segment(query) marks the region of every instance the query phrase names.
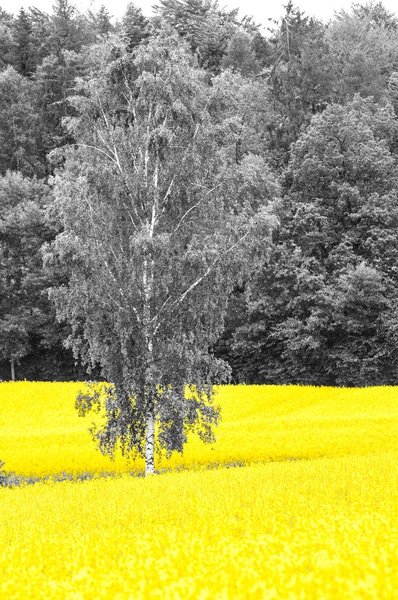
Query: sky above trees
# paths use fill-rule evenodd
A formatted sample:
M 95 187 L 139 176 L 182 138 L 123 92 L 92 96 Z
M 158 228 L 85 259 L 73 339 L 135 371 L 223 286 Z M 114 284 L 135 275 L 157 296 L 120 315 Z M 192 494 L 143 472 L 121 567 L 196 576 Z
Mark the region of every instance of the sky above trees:
M 239 8 L 241 14 L 252 15 L 257 22 L 266 26 L 268 18 L 279 18 L 283 12 L 283 5 L 286 5 L 288 0 L 279 0 L 271 2 L 265 2 L 262 0 L 221 0 L 219 5 L 231 8 Z M 308 15 L 317 17 L 323 20 L 327 20 L 333 16 L 334 12 L 344 9 L 348 10 L 352 3 L 346 0 L 330 0 L 326 3 L 319 2 L 319 0 L 301 0 L 294 3 Z M 82 11 L 92 8 L 97 9 L 103 4 L 106 6 L 112 15 L 118 18 L 123 14 L 128 0 L 76 0 L 74 4 Z M 46 12 L 50 12 L 54 0 L 1 0 L 1 7 L 8 12 L 15 13 L 22 7 L 26 9 L 30 6 L 34 6 Z M 135 0 L 133 3 L 143 9 L 144 14 L 151 15 L 151 5 L 156 4 L 156 0 Z M 384 0 L 383 5 L 390 11 L 396 13 L 396 4 L 395 0 Z

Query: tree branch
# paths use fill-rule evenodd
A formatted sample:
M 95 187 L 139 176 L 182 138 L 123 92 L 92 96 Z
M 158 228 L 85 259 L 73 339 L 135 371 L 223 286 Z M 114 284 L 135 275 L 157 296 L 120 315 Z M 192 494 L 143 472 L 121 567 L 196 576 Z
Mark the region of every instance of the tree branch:
M 183 221 L 189 213 L 201 204 L 206 197 L 216 189 L 221 186 L 223 182 L 221 182 L 215 186 L 210 190 L 207 191 L 206 195 L 202 198 L 194 205 L 187 210 L 181 218 L 177 225 L 174 229 L 172 233 L 173 236 L 179 228 Z
M 118 164 L 117 163 L 113 157 L 111 156 L 106 152 L 95 146 L 84 144 L 79 143 L 77 144 L 72 144 L 75 146 L 87 148 L 92 149 L 104 155 L 112 162 L 116 164 Z
M 169 305 L 169 309 L 176 307 L 183 302 L 186 297 L 207 277 L 211 274 L 214 268 L 222 259 L 225 255 L 229 253 L 236 248 L 239 244 L 243 242 L 246 237 L 250 234 L 251 230 L 250 229 L 231 246 L 219 255 L 200 277 L 195 280 L 185 291 L 180 297 L 175 300 Z M 171 297 L 169 296 L 165 301 L 159 310 L 157 314 L 153 319 L 153 321 L 157 321 L 161 313 L 168 303 Z M 164 320 L 165 319 L 161 319 L 157 324 L 154 330 L 154 336 L 156 334 Z

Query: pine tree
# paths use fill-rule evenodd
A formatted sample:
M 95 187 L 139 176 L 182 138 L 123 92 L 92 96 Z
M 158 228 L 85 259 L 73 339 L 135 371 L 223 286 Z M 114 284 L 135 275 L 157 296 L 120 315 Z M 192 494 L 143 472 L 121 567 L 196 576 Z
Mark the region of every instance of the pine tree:
M 150 30 L 149 20 L 143 15 L 142 10 L 130 2 L 127 6 L 125 13 L 122 20 L 122 26 L 121 30 L 122 34 L 127 40 L 128 46 L 130 50 L 133 50 L 141 41 L 149 36 Z
M 43 243 L 53 238 L 53 232 L 45 217 L 45 206 L 50 203 L 50 189 L 42 182 L 25 178 L 19 173 L 9 172 L 0 179 L 0 200 L 2 208 L 0 219 L 0 360 L 7 360 L 11 365 L 11 379 L 17 377 L 17 362 L 29 353 L 36 338 L 40 338 L 44 343 L 45 333 L 49 334 L 54 317 L 46 292 L 48 282 L 43 270 L 40 248 Z
M 13 34 L 14 17 L 10 14 L 0 8 L 0 65 L 1 71 L 8 66 L 13 64 L 14 39 Z
M 0 75 L 0 173 L 4 175 L 7 170 L 17 170 L 28 176 L 37 175 L 41 177 L 44 173 L 44 166 L 39 147 L 39 123 L 33 104 L 35 91 L 35 87 L 33 83 L 15 71 L 13 67 L 7 67 Z
M 35 50 L 33 42 L 33 26 L 31 17 L 21 8 L 17 18 L 15 19 L 13 28 L 14 48 L 14 66 L 18 72 L 25 76 L 31 76 L 34 72 L 37 65 L 37 56 L 35 56 Z

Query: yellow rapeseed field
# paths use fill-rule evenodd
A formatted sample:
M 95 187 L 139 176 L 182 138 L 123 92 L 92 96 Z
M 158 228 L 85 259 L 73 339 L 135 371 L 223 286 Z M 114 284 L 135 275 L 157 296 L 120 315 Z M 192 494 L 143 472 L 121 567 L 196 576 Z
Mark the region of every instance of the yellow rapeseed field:
M 356 389 L 303 387 L 299 386 L 220 386 L 216 399 L 222 410 L 222 421 L 216 431 L 217 443 L 209 447 L 196 438 L 191 439 L 182 456 L 177 454 L 169 460 L 164 459 L 156 465 L 159 469 L 239 463 L 245 464 L 261 461 L 344 456 L 348 454 L 363 454 L 392 450 L 398 452 L 398 387 L 380 387 Z M 120 457 L 114 462 L 100 454 L 87 431 L 96 416 L 92 414 L 80 419 L 74 407 L 76 395 L 84 385 L 80 383 L 39 383 L 17 382 L 0 384 L 0 459 L 6 463 L 7 470 L 26 476 L 56 475 L 63 472 L 77 474 L 90 473 L 143 471 L 143 461 L 128 462 Z
M 398 388 L 373 388 L 358 390 L 325 388 L 228 386 L 220 388 L 217 400 L 223 409 L 223 419 L 213 449 L 191 440 L 184 456 L 159 463 L 157 468 L 188 467 L 149 478 L 135 477 L 97 478 L 88 481 L 55 483 L 51 481 L 9 489 L 0 487 L 0 598 L 97 599 L 259 599 L 343 600 L 398 598 Z M 74 396 L 82 384 L 0 384 L 0 457 L 16 474 L 33 475 L 140 470 L 143 465 L 107 462 L 95 449 L 86 429 L 92 419 L 79 419 L 73 410 Z M 243 467 L 206 469 L 206 465 L 226 465 L 239 462 Z

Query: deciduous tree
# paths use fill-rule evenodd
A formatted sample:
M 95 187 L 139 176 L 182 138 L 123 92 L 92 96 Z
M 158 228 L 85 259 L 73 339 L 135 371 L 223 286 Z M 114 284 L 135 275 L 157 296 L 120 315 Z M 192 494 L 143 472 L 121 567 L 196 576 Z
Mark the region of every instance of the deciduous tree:
M 397 354 L 395 316 L 398 294 L 398 246 L 396 232 L 398 225 L 398 204 L 395 148 L 397 131 L 397 123 L 391 105 L 380 107 L 373 100 L 357 97 L 346 106 L 332 105 L 313 119 L 310 126 L 293 146 L 291 159 L 285 177 L 284 197 L 280 209 L 281 227 L 276 235 L 270 257 L 256 273 L 247 289 L 249 321 L 238 330 L 235 349 L 237 365 L 241 364 L 241 377 L 246 381 L 269 383 L 295 383 L 343 385 L 395 384 L 396 378 Z
M 228 72 L 207 84 L 207 74 L 197 67 L 186 45 L 168 29 L 130 52 L 115 38 L 96 50 L 98 71 L 80 85 L 80 93 L 72 102 L 79 116 L 68 121 L 77 143 L 66 152 L 66 166 L 55 179 L 56 204 L 64 230 L 47 250 L 47 263 L 68 265 L 70 283 L 51 292 L 59 318 L 67 320 L 72 326 L 71 347 L 88 364 L 100 363 L 103 375 L 115 387 L 107 387 L 106 426 L 93 432 L 103 452 L 112 454 L 118 443 L 125 453 L 136 452 L 146 455 L 146 473 L 154 472 L 155 422 L 159 423 L 156 445 L 168 452 L 182 451 L 188 430 L 195 430 L 205 442 L 213 439 L 212 425 L 218 422 L 218 410 L 212 403 L 212 383 L 228 378 L 229 368 L 209 350 L 221 333 L 229 294 L 241 274 L 244 255 L 248 261 L 248 241 L 254 227 L 262 228 L 265 245 L 271 222 L 266 186 L 256 195 L 250 191 L 264 170 L 256 167 L 256 161 L 249 155 L 236 164 L 236 139 L 241 131 L 241 78 Z M 97 391 L 79 398 L 82 414 L 99 402 Z
M 385 97 L 388 78 L 396 69 L 398 57 L 398 46 L 396 32 L 396 20 L 384 10 L 380 10 L 380 4 L 369 3 L 364 6 L 354 5 L 351 12 L 342 11 L 329 27 L 326 38 L 337 76 L 334 81 L 334 87 L 336 92 L 335 99 L 342 102 L 351 100 L 357 92 L 363 97 L 372 96 L 379 102 Z

